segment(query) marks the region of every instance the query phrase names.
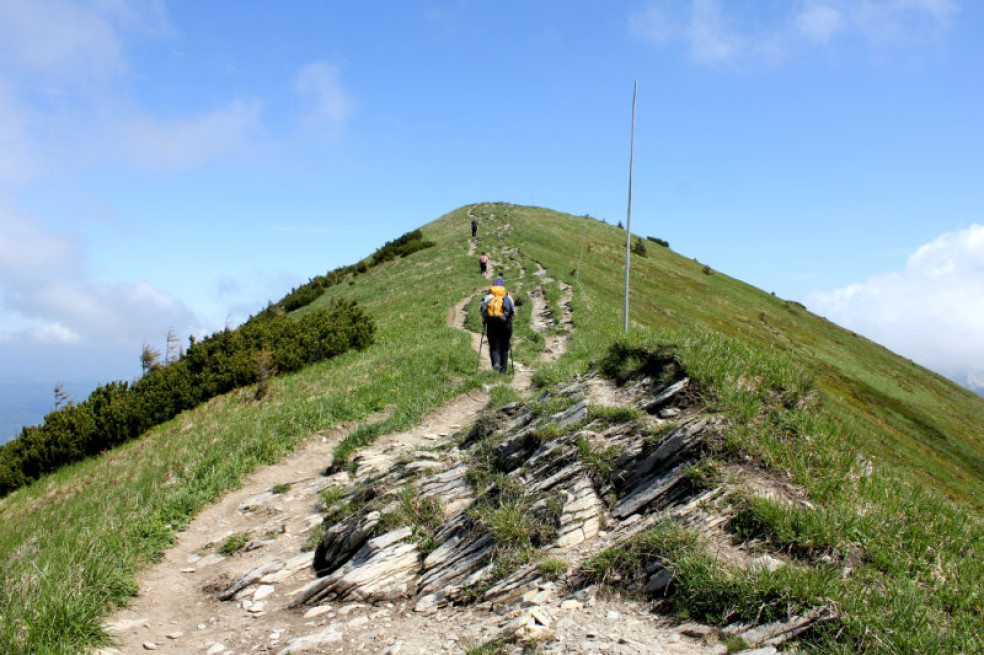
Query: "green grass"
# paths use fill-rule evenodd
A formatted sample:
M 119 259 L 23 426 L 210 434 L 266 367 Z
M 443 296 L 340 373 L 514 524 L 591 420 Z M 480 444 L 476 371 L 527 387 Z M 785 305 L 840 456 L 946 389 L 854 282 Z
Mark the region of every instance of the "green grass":
M 647 257 L 632 260 L 630 335 L 621 338 L 624 232 L 594 220 L 531 207 L 483 203 L 472 208 L 480 218 L 478 249 L 489 251 L 517 299 L 533 290 L 535 261 L 547 268 L 550 276 L 573 286 L 574 330 L 566 356 L 535 371 L 534 382 L 545 386 L 600 365 L 617 339 L 636 360 L 618 359 L 625 375 L 655 356 L 668 356 L 691 377 L 710 410 L 728 417 L 733 427 L 717 446 L 716 458 L 750 457 L 766 469 L 802 486 L 818 510 L 812 513 L 753 502 L 742 508 L 743 526 L 809 562 L 810 554 L 860 548 L 866 557 L 853 576 L 843 580 L 835 567 L 812 566 L 767 577 L 725 575 L 704 559 L 673 555 L 681 609 L 708 620 L 747 614 L 756 603 L 799 605 L 835 599 L 845 617 L 803 637 L 802 644 L 815 652 L 928 653 L 984 651 L 982 510 L 984 497 L 984 399 L 790 303 L 664 249 L 650 246 Z M 379 330 L 373 346 L 271 381 L 267 398 L 255 403 L 251 388 L 235 392 L 182 415 L 126 446 L 60 470 L 0 501 L 0 653 L 72 654 L 104 642 L 100 626 L 105 613 L 134 595 L 136 572 L 156 560 L 201 508 L 239 485 L 254 468 L 277 461 L 306 437 L 344 424 L 357 427 L 334 454 L 340 463 L 381 434 L 414 426 L 427 412 L 460 393 L 495 379 L 476 372 L 467 334 L 446 326 L 447 310 L 465 296 L 478 296 L 487 286 L 467 250 L 468 220 L 464 207 L 422 227 L 436 246 L 383 264 L 334 287 L 301 313 L 325 305 L 334 297 L 354 298 L 375 317 Z M 528 327 L 529 304 L 521 306 L 514 341 L 516 361 L 532 363 L 543 343 Z M 558 317 L 559 288 L 547 284 L 545 296 Z M 606 452 L 581 453 L 603 471 Z M 863 476 L 857 457 L 874 461 L 874 475 Z M 509 392 L 493 391 L 497 403 L 509 402 Z M 508 511 L 501 511 L 502 531 L 508 536 Z
M 411 428 L 428 411 L 482 382 L 474 373 L 475 357 L 466 335 L 445 325 L 447 309 L 466 294 L 477 292 L 483 282 L 474 272 L 465 242 L 450 219 L 424 230 L 438 246 L 378 266 L 331 291 L 337 295 L 356 299 L 380 321 L 376 344 L 362 353 L 351 353 L 271 381 L 269 395 L 261 403 L 252 402 L 252 389 L 229 394 L 158 427 L 140 439 L 104 455 L 75 464 L 5 498 L 0 503 L 0 653 L 72 653 L 102 643 L 101 622 L 108 609 L 125 603 L 135 591 L 134 574 L 156 559 L 203 506 L 240 485 L 247 474 L 260 465 L 276 462 L 303 438 L 337 426 L 364 420 L 376 411 L 389 417 L 361 430 L 370 438 L 388 430 Z M 303 311 L 328 303 L 327 295 Z
M 752 458 L 771 472 L 802 486 L 818 510 L 751 507 L 759 531 L 775 546 L 804 555 L 861 548 L 866 558 L 853 576 L 841 581 L 839 568 L 812 565 L 798 572 L 791 568 L 769 579 L 726 573 L 699 557 L 667 555 L 676 563 L 679 609 L 707 620 L 725 621 L 733 612 L 743 616 L 766 603 L 796 607 L 833 600 L 846 610 L 842 618 L 803 637 L 803 643 L 819 652 L 879 652 L 883 653 L 984 652 L 984 603 L 978 590 L 984 587 L 984 540 L 980 516 L 984 487 L 984 442 L 984 399 L 792 304 L 718 273 L 705 274 L 703 265 L 662 248 L 650 248 L 648 258 L 634 258 L 629 336 L 621 337 L 623 232 L 598 222 L 536 208 L 497 206 L 494 211 L 510 224 L 524 253 L 541 262 L 553 276 L 572 284 L 581 243 L 558 234 L 583 234 L 588 245 L 573 296 L 575 331 L 566 357 L 535 372 L 536 383 L 554 383 L 602 363 L 617 338 L 638 360 L 619 359 L 626 374 L 648 362 L 673 362 L 691 377 L 710 411 L 729 417 L 732 427 L 717 445 L 716 458 Z M 606 457 L 583 443 L 582 458 L 603 473 Z M 858 457 L 874 461 L 874 475 L 865 476 Z M 712 463 L 694 471 L 696 477 L 714 476 Z
M 230 556 L 240 551 L 249 543 L 251 536 L 249 533 L 241 533 L 229 536 L 217 549 L 219 553 L 226 556 Z

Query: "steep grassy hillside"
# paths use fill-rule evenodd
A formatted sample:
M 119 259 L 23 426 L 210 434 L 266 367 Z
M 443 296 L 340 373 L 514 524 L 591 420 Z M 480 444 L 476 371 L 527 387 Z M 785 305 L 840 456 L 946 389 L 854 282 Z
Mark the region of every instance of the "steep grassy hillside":
M 301 439 L 346 423 L 359 425 L 337 454 L 342 458 L 380 434 L 414 425 L 426 411 L 495 377 L 477 372 L 467 335 L 446 325 L 449 307 L 483 287 L 475 257 L 468 254 L 469 211 L 480 219 L 478 249 L 493 252 L 497 270 L 515 290 L 539 265 L 574 287 L 575 333 L 566 356 L 536 373 L 543 384 L 596 365 L 621 336 L 623 231 L 594 220 L 531 207 L 485 204 L 459 209 L 421 228 L 435 246 L 349 276 L 297 313 L 309 312 L 340 297 L 354 299 L 375 318 L 378 328 L 375 345 L 273 380 L 269 395 L 258 403 L 250 389 L 234 392 L 184 414 L 120 449 L 68 467 L 0 500 L 0 653 L 72 653 L 99 642 L 103 612 L 132 595 L 134 571 L 154 560 L 202 506 L 236 485 L 256 466 L 278 459 Z M 982 620 L 980 510 L 984 477 L 984 400 L 874 344 L 786 302 L 647 241 L 648 256 L 633 258 L 631 330 L 626 351 L 665 352 L 689 372 L 714 410 L 728 416 L 736 427 L 725 453 L 747 458 L 800 484 L 824 511 L 810 518 L 762 504 L 748 507 L 747 525 L 791 550 L 863 548 L 870 565 L 850 581 L 824 589 L 889 643 L 888 650 L 864 641 L 860 619 L 848 623 L 845 652 L 933 652 L 948 625 L 964 649 Z M 529 361 L 543 344 L 521 329 L 516 349 L 519 359 Z M 874 460 L 874 476 L 858 475 L 858 462 Z M 889 640 L 907 623 L 904 648 Z M 940 502 L 942 493 L 954 499 L 957 505 Z
M 984 398 L 861 337 L 810 313 L 797 303 L 785 301 L 647 241 L 647 257 L 632 257 L 630 323 L 635 335 L 655 330 L 667 332 L 674 338 L 704 334 L 722 335 L 762 351 L 782 353 L 813 379 L 829 408 L 844 420 L 859 439 L 857 446 L 869 455 L 956 499 L 980 508 L 984 501 Z M 580 264 L 575 311 L 578 324 L 572 356 L 561 366 L 564 372 L 578 369 L 599 356 L 622 330 L 623 265 L 626 233 L 595 220 L 537 208 L 483 205 L 480 212 L 497 215 L 492 222 L 500 227 L 508 224 L 509 242 L 571 284 Z

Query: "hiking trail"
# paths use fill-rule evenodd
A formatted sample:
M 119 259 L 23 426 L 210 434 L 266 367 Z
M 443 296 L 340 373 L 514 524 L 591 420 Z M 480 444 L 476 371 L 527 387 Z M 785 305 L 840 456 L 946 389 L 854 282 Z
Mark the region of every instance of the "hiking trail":
M 413 597 L 377 603 L 335 601 L 290 609 L 299 592 L 317 581 L 312 565 L 312 551 L 303 549 L 324 518 L 323 490 L 382 475 L 414 452 L 426 463 L 428 448 L 444 447 L 457 432 L 473 424 L 490 399 L 487 391 L 479 388 L 456 398 L 428 414 L 418 426 L 404 432 L 383 435 L 353 457 L 348 470 L 325 476 L 335 446 L 354 426 L 344 426 L 311 435 L 278 463 L 256 469 L 240 487 L 201 511 L 158 563 L 138 574 L 139 593 L 129 605 L 110 616 L 105 625 L 117 644 L 98 652 L 111 655 L 151 652 L 214 655 L 312 653 L 367 653 L 371 655 L 459 654 L 501 635 L 504 625 L 517 619 L 478 605 L 421 608 L 420 600 Z M 704 647 L 700 634 L 671 626 L 651 613 L 650 604 L 599 595 L 594 591 L 570 597 L 544 588 L 530 612 L 540 612 L 541 621 L 552 623 L 553 638 L 544 653 L 625 655 L 657 652 L 672 655 L 725 652 L 723 646 Z M 560 315 L 555 315 L 545 299 L 544 286 L 553 282 L 540 264 L 531 276 L 521 267 L 517 287 L 527 290 L 531 303 L 519 308 L 518 320 L 528 320 L 532 329 L 543 336 L 545 344 L 535 363 L 557 360 L 566 350 L 572 331 L 571 288 L 561 282 Z M 584 384 L 591 402 L 608 405 L 621 402 L 618 389 L 595 377 Z M 484 287 L 465 297 L 448 310 L 448 325 L 465 331 L 467 305 Z M 510 383 L 519 393 L 529 390 L 534 367 L 517 363 Z M 240 534 L 248 545 L 229 557 L 218 553 L 222 543 Z M 469 331 L 476 358 L 481 335 Z M 478 360 L 481 368 L 490 369 L 486 350 Z M 522 647 L 513 643 L 506 652 L 519 653 Z

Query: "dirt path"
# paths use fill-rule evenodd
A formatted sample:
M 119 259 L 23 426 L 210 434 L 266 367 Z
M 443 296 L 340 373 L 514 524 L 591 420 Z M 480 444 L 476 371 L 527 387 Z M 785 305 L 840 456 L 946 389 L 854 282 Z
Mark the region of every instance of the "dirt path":
M 107 631 L 115 636 L 119 646 L 102 651 L 107 654 L 150 652 L 223 654 L 240 653 L 279 653 L 289 637 L 307 634 L 328 619 L 352 632 L 348 642 L 361 642 L 360 652 L 383 653 L 382 635 L 420 635 L 423 650 L 402 652 L 463 652 L 461 639 L 481 640 L 496 629 L 497 617 L 486 612 L 451 627 L 441 623 L 449 618 L 424 617 L 392 603 L 377 607 L 347 604 L 322 610 L 324 614 L 286 609 L 296 590 L 313 578 L 310 551 L 301 550 L 321 520 L 322 489 L 349 482 L 346 471 L 330 478 L 322 474 L 330 464 L 332 448 L 348 433 L 344 428 L 313 435 L 279 463 L 256 470 L 241 487 L 201 512 L 156 565 L 139 574 L 139 593 L 128 607 L 115 613 L 106 623 Z M 352 461 L 361 476 L 368 470 L 386 470 L 401 454 L 425 443 L 440 440 L 474 421 L 489 399 L 485 391 L 477 390 L 458 397 L 428 415 L 419 426 L 405 432 L 382 436 Z M 214 599 L 214 591 L 250 571 L 279 564 L 278 572 L 263 579 L 252 595 L 231 603 Z M 539 285 L 532 292 L 531 320 L 535 330 L 547 333 L 558 319 L 550 316 Z M 556 360 L 566 349 L 568 334 L 550 332 L 540 361 Z M 475 295 L 466 296 L 448 311 L 448 324 L 464 330 L 465 306 Z M 230 557 L 218 552 L 228 538 L 247 534 L 248 546 Z M 518 364 L 511 384 L 520 392 L 529 388 L 533 370 Z M 559 323 L 571 325 L 569 301 Z M 480 335 L 470 332 L 474 350 L 478 350 Z M 485 369 L 489 368 L 488 358 L 479 358 Z M 436 642 L 444 645 L 439 651 L 432 650 Z

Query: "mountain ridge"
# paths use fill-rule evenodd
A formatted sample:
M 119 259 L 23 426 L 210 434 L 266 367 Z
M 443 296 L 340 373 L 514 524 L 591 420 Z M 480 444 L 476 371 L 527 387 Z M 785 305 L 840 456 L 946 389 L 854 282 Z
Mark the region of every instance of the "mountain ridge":
M 511 286 L 541 267 L 572 289 L 574 331 L 566 355 L 533 371 L 533 382 L 543 389 L 598 367 L 618 342 L 626 345 L 623 370 L 644 364 L 649 352 L 688 371 L 708 400 L 709 410 L 731 415 L 740 427 L 725 445 L 778 475 L 799 481 L 828 514 L 829 534 L 769 505 L 749 504 L 740 514 L 746 528 L 793 552 L 861 544 L 871 563 L 860 569 L 876 590 L 890 580 L 915 580 L 929 591 L 918 600 L 928 608 L 918 639 L 939 638 L 938 604 L 928 594 L 948 591 L 936 573 L 963 591 L 982 575 L 955 543 L 980 553 L 980 545 L 962 532 L 936 532 L 973 509 L 981 481 L 975 462 L 980 453 L 981 400 L 868 342 L 809 314 L 802 309 L 654 245 L 634 263 L 630 336 L 621 338 L 621 270 L 625 233 L 598 221 L 537 208 L 485 203 L 459 209 L 421 228 L 437 247 L 392 261 L 335 286 L 301 312 L 310 311 L 333 298 L 355 300 L 380 318 L 380 336 L 376 346 L 274 381 L 272 399 L 252 404 L 244 390 L 182 415 L 134 443 L 54 475 L 0 502 L 0 515 L 11 530 L 0 550 L 7 563 L 42 525 L 47 531 L 56 511 L 75 547 L 102 553 L 111 539 L 101 525 L 130 524 L 120 535 L 141 548 L 137 561 L 155 560 L 197 509 L 239 483 L 254 466 L 276 460 L 303 438 L 354 420 L 347 459 L 378 437 L 416 425 L 423 412 L 478 386 L 491 384 L 492 395 L 504 393 L 486 373 L 474 374 L 475 356 L 470 337 L 444 324 L 449 307 L 478 286 L 477 265 L 468 248 L 499 249 L 500 271 Z M 143 493 L 154 508 L 101 505 L 100 520 L 74 518 L 95 489 L 125 483 L 117 472 L 134 467 L 151 483 Z M 28 630 L 53 653 L 91 640 L 42 613 Z M 10 593 L 0 637 L 23 645 L 20 573 L 13 567 L 4 573 Z M 869 519 L 856 516 L 856 503 L 885 488 L 884 470 L 912 480 L 892 487 L 904 512 L 898 517 L 874 505 Z M 517 333 L 515 354 L 521 369 L 535 360 L 546 344 L 530 330 Z M 132 591 L 128 560 L 123 573 L 104 572 L 117 581 L 110 596 L 93 594 L 95 605 L 124 601 Z M 939 571 L 929 565 L 911 525 L 924 525 L 941 556 Z M 945 599 L 961 626 L 972 620 L 973 594 Z M 882 521 L 911 540 L 892 562 L 885 554 L 890 540 Z M 547 283 L 543 301 L 559 315 L 560 286 Z M 857 462 L 870 462 L 875 476 L 846 482 L 842 471 L 868 470 Z M 467 238 L 469 214 L 480 217 L 481 234 L 474 244 Z M 872 628 L 885 639 L 899 618 L 895 615 Z M 941 491 L 957 500 L 956 509 L 936 503 Z M 91 636 L 98 610 L 79 622 Z M 97 529 L 91 534 L 71 528 L 83 519 Z M 80 573 L 70 567 L 61 578 L 76 580 Z M 919 485 L 928 481 L 927 498 L 920 500 Z M 243 447 L 258 451 L 238 462 Z M 20 523 L 26 511 L 32 515 L 31 526 Z

